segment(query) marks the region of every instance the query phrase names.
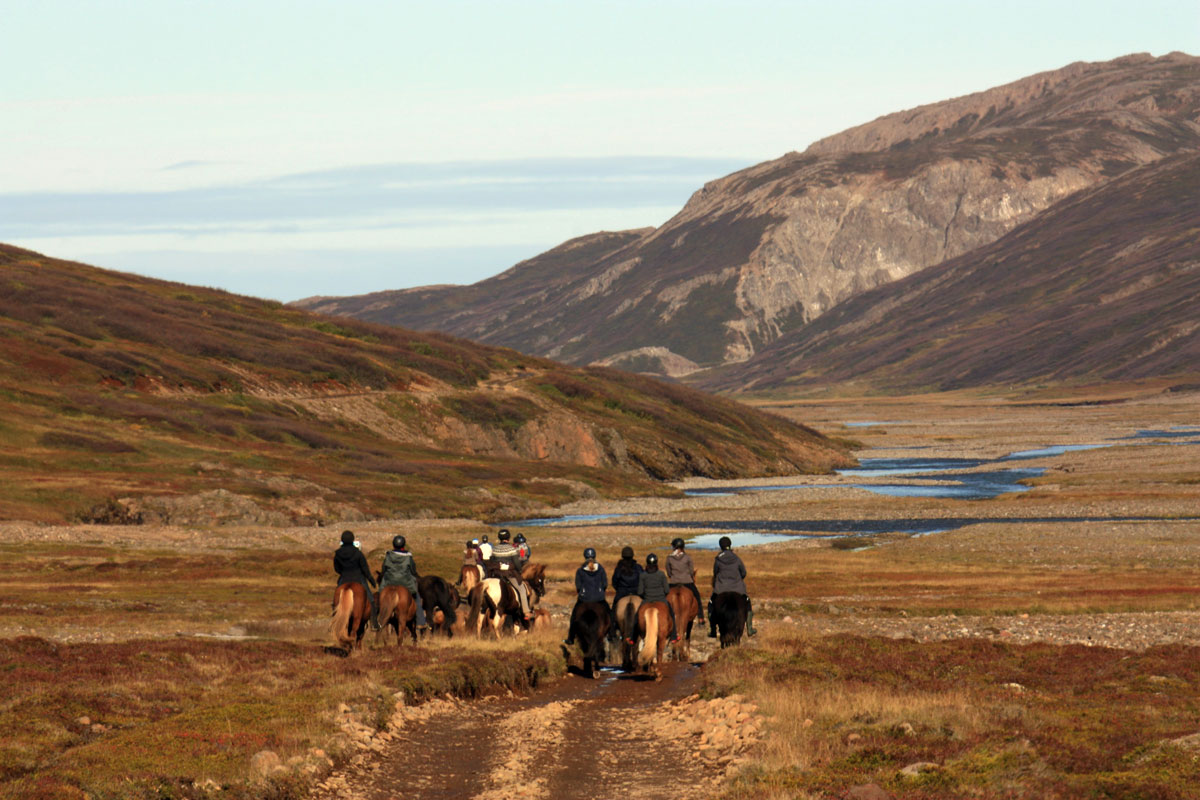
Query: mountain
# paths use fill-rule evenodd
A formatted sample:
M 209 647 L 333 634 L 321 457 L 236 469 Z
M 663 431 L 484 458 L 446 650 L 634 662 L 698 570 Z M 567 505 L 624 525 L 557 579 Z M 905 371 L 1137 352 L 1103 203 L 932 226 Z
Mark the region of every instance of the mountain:
M 489 517 L 537 512 L 582 495 L 664 492 L 658 481 L 691 475 L 736 476 L 822 471 L 853 462 L 844 448 L 801 425 L 687 388 L 602 368 L 579 369 L 497 347 L 290 309 L 278 303 L 93 268 L 0 244 L 0 519 L 291 523 L 429 514 Z
M 576 239 L 473 286 L 426 288 L 342 298 L 316 298 L 298 303 L 300 307 L 382 323 L 431 329 L 575 363 L 598 363 L 679 377 L 703 367 L 743 361 L 782 335 L 812 322 L 843 300 L 991 243 L 1071 194 L 1172 154 L 1200 148 L 1200 58 L 1175 53 L 1159 58 L 1139 54 L 1101 63 L 1079 63 L 979 93 L 894 114 L 813 144 L 807 149 L 706 184 L 677 215 L 658 229 L 597 234 Z
M 943 389 L 1040 381 L 1131 380 L 1165 376 L 1198 377 L 1200 367 L 1200 152 L 1167 158 L 1070 197 L 990 245 L 850 299 L 802 329 L 788 333 L 746 363 L 723 368 L 700 383 L 708 388 L 761 390 L 815 383 L 858 381 L 889 390 Z

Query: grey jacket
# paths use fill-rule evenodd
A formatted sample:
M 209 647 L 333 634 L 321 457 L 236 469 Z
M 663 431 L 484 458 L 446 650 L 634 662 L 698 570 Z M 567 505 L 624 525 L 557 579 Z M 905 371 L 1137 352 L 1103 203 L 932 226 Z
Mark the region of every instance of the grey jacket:
M 666 602 L 669 587 L 667 577 L 661 570 L 645 571 L 639 576 L 638 594 L 646 603 L 655 602 Z
M 747 592 L 744 581 L 746 570 L 740 558 L 731 550 L 723 550 L 714 558 L 713 577 L 712 585 L 714 594 L 726 592 L 735 592 L 746 596 Z
M 670 554 L 666 560 L 666 573 L 670 585 L 694 583 L 695 569 L 691 556 L 685 552 Z

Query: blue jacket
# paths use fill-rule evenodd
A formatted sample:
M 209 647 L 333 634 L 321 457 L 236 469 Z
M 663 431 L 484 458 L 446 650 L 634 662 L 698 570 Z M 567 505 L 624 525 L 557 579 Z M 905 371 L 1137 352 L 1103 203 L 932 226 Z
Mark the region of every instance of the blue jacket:
M 605 602 L 605 591 L 608 585 L 606 573 L 603 566 L 597 565 L 597 569 L 591 572 L 582 566 L 576 571 L 575 582 L 579 602 Z
M 642 566 L 632 559 L 621 559 L 615 567 L 613 572 L 612 585 L 615 591 L 615 600 L 624 596 L 637 594 L 640 577 L 643 571 Z

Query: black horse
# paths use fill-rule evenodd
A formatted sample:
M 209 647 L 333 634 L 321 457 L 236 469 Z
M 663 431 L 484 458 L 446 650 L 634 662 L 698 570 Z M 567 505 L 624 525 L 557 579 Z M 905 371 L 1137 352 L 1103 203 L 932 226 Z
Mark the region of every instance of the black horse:
M 421 576 L 418 582 L 418 588 L 422 601 L 427 621 L 433 630 L 442 630 L 448 637 L 452 637 L 452 627 L 457 620 L 457 608 L 459 604 L 459 597 L 457 592 L 450 583 L 440 577 L 432 575 Z M 433 620 L 435 610 L 441 610 L 443 614 L 443 621 L 440 627 L 434 625 Z
M 596 666 L 604 661 L 606 654 L 606 640 L 612 623 L 607 602 L 596 602 L 580 603 L 571 623 L 575 638 L 583 658 L 582 674 L 593 679 Z
M 724 592 L 713 595 L 711 610 L 711 620 L 718 630 L 721 647 L 725 648 L 734 645 L 739 644 L 744 632 L 748 609 L 748 601 L 744 594 L 736 592 Z

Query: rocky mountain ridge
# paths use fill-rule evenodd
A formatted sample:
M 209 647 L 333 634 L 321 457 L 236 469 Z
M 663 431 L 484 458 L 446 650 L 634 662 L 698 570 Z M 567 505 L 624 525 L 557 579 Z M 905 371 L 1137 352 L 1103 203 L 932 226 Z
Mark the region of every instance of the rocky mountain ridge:
M 1178 152 L 1200 148 L 1200 59 L 1176 52 L 1158 59 L 1140 54 L 1102 63 L 1076 64 L 979 93 L 890 115 L 813 144 L 810 148 L 708 183 L 660 229 L 583 236 L 473 286 L 432 288 L 300 302 L 301 307 L 380 322 L 436 330 L 576 363 L 597 363 L 678 377 L 705 367 L 744 361 L 785 333 L 809 324 L 843 300 L 988 244 L 1077 191 Z

